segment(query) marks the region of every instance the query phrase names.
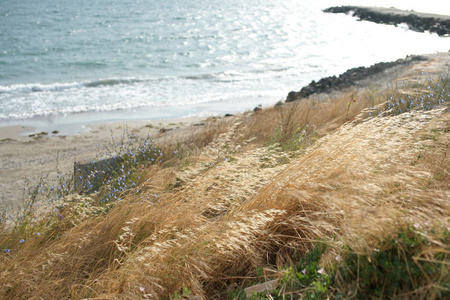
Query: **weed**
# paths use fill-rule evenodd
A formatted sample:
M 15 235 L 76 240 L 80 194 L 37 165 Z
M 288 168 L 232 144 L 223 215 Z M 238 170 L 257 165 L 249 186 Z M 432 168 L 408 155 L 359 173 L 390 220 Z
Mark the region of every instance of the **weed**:
M 411 226 L 399 231 L 396 236 L 384 242 L 376 249 L 369 254 L 359 254 L 350 251 L 343 259 L 343 263 L 337 266 L 336 283 L 341 286 L 338 295 L 354 295 L 359 299 L 366 299 L 370 297 L 383 298 L 413 297 L 418 298 L 445 298 L 450 296 L 450 271 L 448 267 L 450 260 L 448 255 L 450 248 L 449 231 L 445 229 L 439 235 L 439 241 L 430 240 L 426 232 L 420 232 Z M 447 245 L 442 247 L 436 245 Z
M 351 94 L 351 98 L 350 100 L 347 104 L 347 108 L 345 121 L 348 121 L 349 119 L 349 113 L 351 105 L 354 102 L 356 102 L 355 97 L 356 99 L 355 95 L 356 97 L 356 92 L 354 92 Z
M 393 115 L 396 115 L 416 109 L 425 110 L 429 110 L 442 107 L 450 101 L 450 85 L 448 76 L 443 76 L 436 80 L 429 79 L 422 83 L 418 83 L 406 89 L 397 89 L 387 95 L 386 100 L 385 111 Z
M 320 261 L 327 247 L 324 243 L 319 242 L 311 251 L 302 255 L 298 263 L 288 267 L 283 270 L 281 279 L 279 281 L 280 287 L 270 291 L 263 291 L 253 295 L 249 298 L 254 300 L 259 299 L 313 299 L 320 299 L 328 294 L 331 280 L 331 278 L 326 272 L 324 268 L 320 267 Z M 234 292 L 231 296 L 235 299 L 245 299 L 243 290 Z
M 311 142 L 313 139 L 315 127 L 314 125 L 309 125 L 309 117 L 311 110 L 314 105 L 314 101 L 307 106 L 306 113 L 302 112 L 301 117 L 299 114 L 300 104 L 297 102 L 290 103 L 283 107 L 276 107 L 279 123 L 274 129 L 269 141 L 269 144 L 275 144 L 279 145 L 282 151 L 289 152 L 296 151 L 306 146 L 308 141 Z
M 92 193 L 98 193 L 97 196 L 100 202 L 104 203 L 123 199 L 125 191 L 135 188 L 140 179 L 139 170 L 146 167 L 151 164 L 162 161 L 162 150 L 154 145 L 154 140 L 149 136 L 145 139 L 141 141 L 134 134 L 128 134 L 127 128 L 116 143 L 115 136 L 112 136 L 112 143 L 105 147 L 107 151 L 102 151 L 97 158 L 97 160 L 87 164 L 75 163 L 75 177 L 77 180 L 75 184 L 79 192 Z
M 435 228 L 428 237 L 425 232 L 416 231 L 416 225 L 407 227 L 398 231 L 395 237 L 384 242 L 372 251 L 366 249 L 364 254 L 354 252 L 345 245 L 343 251 L 334 262 L 325 268 L 320 266 L 327 248 L 325 244 L 319 243 L 309 252 L 303 255 L 298 263 L 283 270 L 280 282 L 281 287 L 271 291 L 267 291 L 252 295 L 251 299 L 320 299 L 333 298 L 340 299 L 349 297 L 360 299 L 394 299 L 408 297 L 434 299 L 442 299 L 450 297 L 450 271 L 448 267 L 450 260 L 449 254 L 450 248 L 450 233 L 449 229 Z M 232 294 L 233 299 L 245 299 L 243 289 Z M 433 239 L 437 234 L 438 240 Z
M 183 287 L 181 292 L 179 295 L 178 291 L 175 291 L 173 295 L 170 298 L 170 300 L 176 300 L 189 299 L 189 296 L 191 296 L 191 292 L 189 288 L 185 287 Z

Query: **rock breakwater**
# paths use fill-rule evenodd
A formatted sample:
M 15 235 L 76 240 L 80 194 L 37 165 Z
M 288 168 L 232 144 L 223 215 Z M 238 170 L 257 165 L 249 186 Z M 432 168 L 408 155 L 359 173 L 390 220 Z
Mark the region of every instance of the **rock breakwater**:
M 358 82 L 381 73 L 388 69 L 401 65 L 403 66 L 407 66 L 419 61 L 424 61 L 428 59 L 423 56 L 416 56 L 409 56 L 405 59 L 401 59 L 391 62 L 383 62 L 375 64 L 369 67 L 359 67 L 350 69 L 337 77 L 333 76 L 323 78 L 316 82 L 314 80 L 308 85 L 302 88 L 299 92 L 291 91 L 286 98 L 286 102 L 290 102 L 311 96 L 310 95 L 340 90 L 354 86 Z
M 391 8 L 365 7 L 355 6 L 341 6 L 339 7 L 331 7 L 322 11 L 329 13 L 342 13 L 351 14 L 357 17 L 361 20 L 371 21 L 380 24 L 387 24 L 396 26 L 402 23 L 406 23 L 411 30 L 419 32 L 423 32 L 427 31 L 436 33 L 440 36 L 450 36 L 450 16 L 433 14 L 421 13 L 413 11 L 408 11 Z

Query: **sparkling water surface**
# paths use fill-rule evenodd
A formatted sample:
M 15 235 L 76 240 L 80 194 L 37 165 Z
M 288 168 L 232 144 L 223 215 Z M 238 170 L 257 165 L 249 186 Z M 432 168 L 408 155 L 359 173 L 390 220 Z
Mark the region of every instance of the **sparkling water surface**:
M 412 54 L 431 53 L 450 50 L 449 38 L 439 37 L 435 34 L 413 32 L 402 26 L 397 27 L 366 22 L 357 22 L 355 18 L 341 14 L 325 14 L 321 10 L 329 6 L 349 4 L 373 5 L 372 1 L 355 1 L 351 2 L 316 0 L 287 1 L 279 0 L 199 0 L 193 1 L 171 0 L 70 0 L 2 0 L 0 7 L 0 125 L 29 124 L 44 119 L 48 122 L 86 122 L 218 114 L 252 109 L 257 104 L 269 105 L 285 98 L 289 91 L 299 89 L 314 79 L 339 74 L 352 67 L 368 66 L 381 61 L 391 61 Z M 423 3 L 411 1 L 398 1 L 398 7 L 424 9 Z M 446 13 L 444 5 L 428 3 L 428 11 Z M 397 2 L 379 0 L 376 5 L 392 6 Z

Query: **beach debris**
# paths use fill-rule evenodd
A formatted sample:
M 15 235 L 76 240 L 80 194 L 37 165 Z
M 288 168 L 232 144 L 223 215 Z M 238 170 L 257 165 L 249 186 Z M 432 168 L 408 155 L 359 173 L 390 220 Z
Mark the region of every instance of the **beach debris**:
M 173 130 L 173 128 L 164 128 L 164 127 L 160 129 L 160 134 L 162 134 L 167 132 Z
M 3 138 L 5 139 L 0 139 L 0 143 L 1 142 L 16 141 L 14 139 L 10 138 Z
M 268 281 L 263 283 L 252 286 L 244 289 L 245 292 L 248 300 L 252 295 L 256 295 L 257 293 L 267 291 L 271 291 L 278 287 L 279 286 L 278 279 L 276 279 L 274 280 Z
M 32 137 L 36 139 L 40 138 L 44 136 L 48 135 L 48 132 L 42 132 L 38 133 L 30 134 L 29 137 Z

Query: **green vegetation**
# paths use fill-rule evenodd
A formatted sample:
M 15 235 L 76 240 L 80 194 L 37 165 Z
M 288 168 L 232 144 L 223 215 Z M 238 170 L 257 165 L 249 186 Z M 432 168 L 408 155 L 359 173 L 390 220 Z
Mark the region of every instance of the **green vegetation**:
M 284 269 L 279 288 L 269 291 L 262 291 L 252 295 L 249 299 L 326 299 L 330 298 L 337 299 L 353 298 L 360 299 L 398 299 L 408 298 L 445 299 L 450 297 L 450 231 L 446 228 L 432 229 L 430 233 L 417 230 L 414 226 L 409 226 L 404 229 L 400 229 L 394 237 L 383 242 L 374 249 L 364 249 L 363 253 L 358 253 L 346 246 L 339 249 L 319 241 L 312 250 L 302 256 L 298 263 Z M 334 250 L 335 257 L 334 261 L 328 261 L 325 267 L 321 266 L 326 261 L 327 248 Z M 232 294 L 232 299 L 246 299 L 245 292 L 240 290 Z

